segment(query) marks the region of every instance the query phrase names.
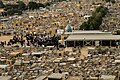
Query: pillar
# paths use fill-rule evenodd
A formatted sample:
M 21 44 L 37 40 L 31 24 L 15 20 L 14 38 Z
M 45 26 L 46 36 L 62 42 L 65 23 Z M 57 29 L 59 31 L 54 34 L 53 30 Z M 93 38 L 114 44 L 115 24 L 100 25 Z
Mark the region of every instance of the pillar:
M 75 42 L 77 41 L 74 41 L 74 48 L 76 46 Z
M 83 47 L 84 45 L 84 39 L 83 41 Z
M 92 42 L 92 46 L 94 46 L 93 43 L 93 39 Z
M 101 47 L 102 45 L 102 39 L 101 41 Z
M 65 45 L 67 48 L 67 41 L 65 41 Z
M 110 48 L 111 46 L 111 39 L 110 41 Z

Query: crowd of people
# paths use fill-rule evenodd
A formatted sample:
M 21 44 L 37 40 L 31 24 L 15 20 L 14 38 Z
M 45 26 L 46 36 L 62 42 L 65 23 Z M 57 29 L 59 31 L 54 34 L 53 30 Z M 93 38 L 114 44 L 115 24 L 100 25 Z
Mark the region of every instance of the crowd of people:
M 5 47 L 3 46 L 6 46 L 4 45 L 11 46 L 15 44 L 20 44 L 22 46 L 36 46 L 34 47 L 42 46 L 46 47 L 47 46 L 53 46 L 53 45 L 57 47 L 59 46 L 59 44 L 58 40 L 59 42 L 58 38 L 60 37 L 53 35 L 55 36 L 52 36 L 44 34 L 45 35 L 41 34 L 40 35 L 34 34 L 26 34 L 25 36 L 21 35 L 17 35 L 13 36 L 13 38 L 9 40 L 9 42 L 8 43 L 4 42 L 1 42 L 1 46 Z

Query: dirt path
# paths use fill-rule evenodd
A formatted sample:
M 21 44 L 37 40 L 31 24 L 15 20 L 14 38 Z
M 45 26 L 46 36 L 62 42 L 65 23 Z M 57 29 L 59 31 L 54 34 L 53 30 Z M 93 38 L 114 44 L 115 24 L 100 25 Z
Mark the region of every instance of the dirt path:
M 81 50 L 81 54 L 80 58 L 83 59 L 85 58 L 83 57 L 87 57 L 88 53 L 88 48 L 87 47 L 83 47 Z
M 13 36 L 0 36 L 0 41 L 4 41 L 8 42 L 9 40 L 13 38 Z

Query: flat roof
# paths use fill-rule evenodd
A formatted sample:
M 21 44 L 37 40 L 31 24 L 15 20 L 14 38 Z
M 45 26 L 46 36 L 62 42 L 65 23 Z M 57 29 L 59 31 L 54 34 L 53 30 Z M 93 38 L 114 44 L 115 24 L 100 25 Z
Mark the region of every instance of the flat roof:
M 104 80 L 115 80 L 115 77 L 117 76 L 111 75 L 101 75 L 101 78 Z
M 66 32 L 63 34 L 111 34 L 111 32 L 104 32 L 97 30 L 83 30 L 85 31 L 81 30 L 75 30 L 71 32 Z
M 69 35 L 67 39 L 65 40 L 68 41 L 81 40 L 120 40 L 120 35 L 116 35 L 108 34 L 103 34 L 99 35 L 95 34 L 90 34 L 88 35 L 84 34 L 82 35 Z
M 17 60 L 14 64 L 15 65 L 21 65 L 22 61 L 21 60 Z
M 73 61 L 77 58 L 70 58 L 66 59 L 69 61 Z
M 120 60 L 115 60 L 115 63 L 120 63 Z
M 48 78 L 57 79 L 61 79 L 63 75 L 63 74 L 58 73 L 54 73 L 50 75 L 49 74 Z
M 0 76 L 0 80 L 9 80 L 13 77 L 10 76 Z
M 0 68 L 4 69 L 5 68 L 9 66 L 10 65 L 0 65 Z
M 41 76 L 35 79 L 36 80 L 43 80 L 47 77 L 45 76 Z

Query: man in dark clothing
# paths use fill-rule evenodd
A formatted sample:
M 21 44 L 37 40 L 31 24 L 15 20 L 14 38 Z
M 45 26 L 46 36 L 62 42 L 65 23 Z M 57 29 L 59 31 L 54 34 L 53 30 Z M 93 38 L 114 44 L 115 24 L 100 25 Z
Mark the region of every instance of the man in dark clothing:
M 2 47 L 4 47 L 4 42 L 1 42 Z

